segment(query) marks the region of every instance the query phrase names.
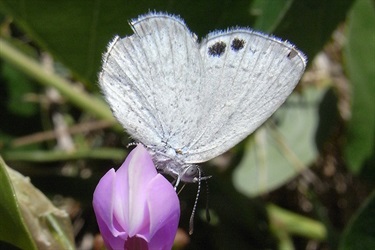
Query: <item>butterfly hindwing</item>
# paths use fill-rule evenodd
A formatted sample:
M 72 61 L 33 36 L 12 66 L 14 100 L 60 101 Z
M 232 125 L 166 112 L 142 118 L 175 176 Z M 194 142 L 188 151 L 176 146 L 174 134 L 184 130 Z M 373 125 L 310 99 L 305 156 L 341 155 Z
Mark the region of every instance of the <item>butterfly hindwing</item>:
M 240 28 L 222 32 L 213 32 L 200 44 L 200 51 L 205 69 L 204 84 L 210 87 L 205 95 L 210 105 L 204 120 L 201 124 L 200 134 L 190 147 L 189 153 L 186 158 L 186 162 L 203 162 L 223 153 L 241 141 L 267 120 L 286 99 L 295 87 L 304 71 L 306 64 L 306 60 L 303 54 L 296 49 L 290 43 L 247 29 Z

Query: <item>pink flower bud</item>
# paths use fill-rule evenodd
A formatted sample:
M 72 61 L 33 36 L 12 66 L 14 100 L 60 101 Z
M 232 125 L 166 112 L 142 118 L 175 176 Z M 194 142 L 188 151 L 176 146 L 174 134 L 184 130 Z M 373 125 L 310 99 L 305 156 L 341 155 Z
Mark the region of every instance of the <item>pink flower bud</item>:
M 150 156 L 146 149 L 140 143 L 129 155 L 118 170 L 110 169 L 100 180 L 94 192 L 93 205 L 100 231 L 108 249 L 171 249 L 178 226 L 180 211 L 179 201 L 176 193 L 172 185 L 162 175 L 158 174 Z

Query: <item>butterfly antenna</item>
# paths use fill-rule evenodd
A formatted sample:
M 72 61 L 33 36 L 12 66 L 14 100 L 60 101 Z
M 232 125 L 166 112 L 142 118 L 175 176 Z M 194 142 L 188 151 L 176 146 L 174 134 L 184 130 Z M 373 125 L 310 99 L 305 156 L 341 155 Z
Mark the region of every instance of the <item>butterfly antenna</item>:
M 189 235 L 191 235 L 193 234 L 194 226 L 194 220 L 196 208 L 200 192 L 201 184 L 201 172 L 199 168 L 198 169 L 198 188 L 194 204 L 190 218 L 189 225 Z
M 136 142 L 132 142 L 128 143 L 126 147 L 128 148 L 132 146 L 136 146 L 140 143 Z
M 210 222 L 210 218 L 209 203 L 209 190 L 208 179 L 205 179 L 206 187 L 206 219 L 209 223 Z
M 184 183 L 180 190 L 177 192 L 177 195 L 179 195 L 182 191 L 186 185 L 185 183 Z

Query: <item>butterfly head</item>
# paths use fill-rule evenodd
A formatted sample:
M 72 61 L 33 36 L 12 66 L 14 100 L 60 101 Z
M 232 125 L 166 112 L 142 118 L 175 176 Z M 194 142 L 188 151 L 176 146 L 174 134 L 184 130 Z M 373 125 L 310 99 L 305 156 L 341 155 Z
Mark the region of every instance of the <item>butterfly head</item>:
M 197 165 L 193 164 L 187 164 L 182 167 L 182 170 L 179 176 L 182 182 L 189 183 L 193 183 L 198 182 L 199 178 L 199 172 L 201 171 L 199 167 Z
M 158 170 L 162 173 L 165 174 L 172 176 L 176 181 L 176 186 L 178 185 L 180 181 L 186 183 L 195 183 L 199 181 L 200 173 L 201 171 L 198 165 L 194 164 L 188 164 L 180 163 L 179 161 L 175 160 L 171 160 L 169 161 L 159 162 L 157 165 Z

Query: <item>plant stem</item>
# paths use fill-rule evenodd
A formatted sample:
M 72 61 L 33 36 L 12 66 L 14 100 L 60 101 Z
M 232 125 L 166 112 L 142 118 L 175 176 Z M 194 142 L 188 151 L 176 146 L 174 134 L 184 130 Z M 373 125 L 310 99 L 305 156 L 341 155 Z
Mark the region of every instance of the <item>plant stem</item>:
M 325 240 L 327 236 L 327 231 L 323 224 L 315 220 L 302 216 L 281 208 L 270 203 L 267 207 L 267 211 L 269 216 L 271 225 L 277 230 L 281 230 L 288 233 L 292 235 L 297 235 L 311 239 L 320 240 Z
M 81 159 L 85 158 L 88 159 L 105 159 L 118 160 L 120 161 L 124 159 L 126 153 L 123 149 L 103 148 L 96 149 L 91 149 L 79 150 L 71 152 L 61 151 L 62 150 L 48 151 L 37 150 L 29 151 L 31 150 L 25 151 L 18 150 L 16 151 L 5 151 L 0 154 L 8 161 L 19 161 L 40 162 L 63 161 Z
M 0 57 L 40 83 L 44 85 L 56 88 L 61 94 L 75 105 L 83 110 L 87 111 L 99 118 L 115 123 L 116 122 L 107 105 L 102 101 L 72 86 L 69 82 L 55 74 L 47 71 L 37 62 L 33 59 L 25 55 L 8 43 L 4 39 L 0 38 Z

